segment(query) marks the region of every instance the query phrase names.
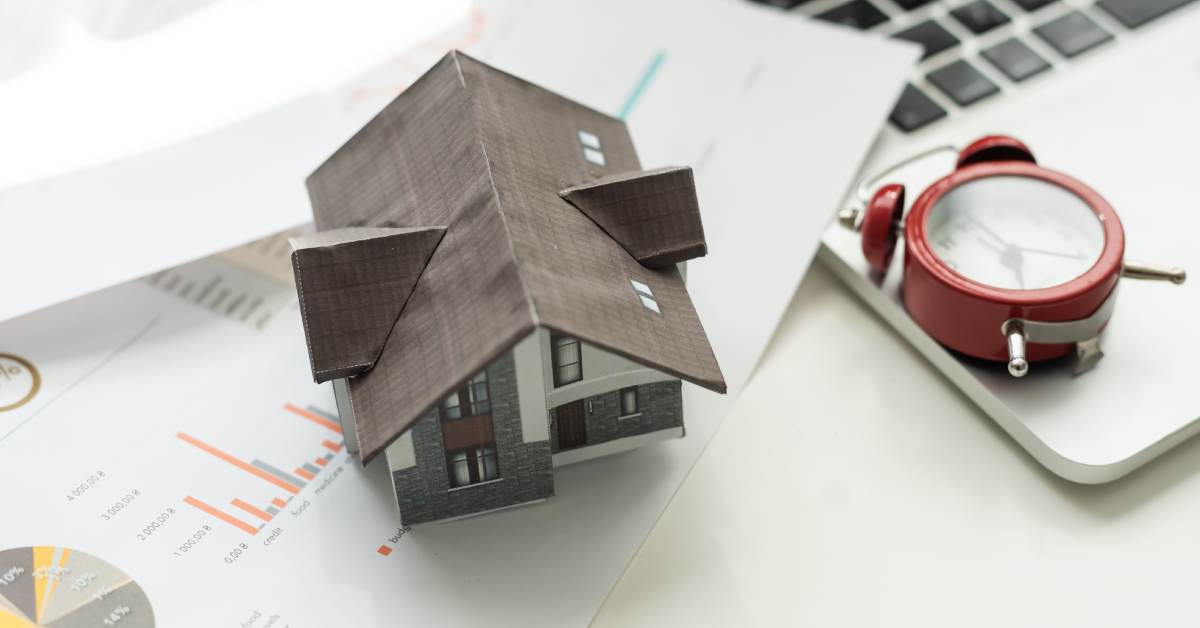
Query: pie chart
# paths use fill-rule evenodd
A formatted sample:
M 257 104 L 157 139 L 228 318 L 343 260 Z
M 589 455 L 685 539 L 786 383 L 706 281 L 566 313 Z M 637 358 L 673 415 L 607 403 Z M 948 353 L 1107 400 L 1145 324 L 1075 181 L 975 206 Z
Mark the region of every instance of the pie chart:
M 84 552 L 64 547 L 38 546 L 0 550 L 0 628 L 27 628 L 43 626 L 58 628 L 105 627 L 128 628 L 153 628 L 155 624 L 151 606 L 141 587 L 122 571 L 105 561 Z

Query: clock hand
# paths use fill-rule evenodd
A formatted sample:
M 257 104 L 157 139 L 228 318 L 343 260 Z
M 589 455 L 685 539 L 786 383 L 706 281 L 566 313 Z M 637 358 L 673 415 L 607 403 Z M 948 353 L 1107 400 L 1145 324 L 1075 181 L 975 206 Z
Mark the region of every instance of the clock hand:
M 1006 241 L 972 216 L 968 216 L 970 221 L 980 228 L 983 232 L 1000 242 L 999 246 L 977 235 L 976 238 L 978 242 L 999 255 L 1000 263 L 1014 272 L 1020 289 L 1025 289 L 1025 282 L 1023 274 L 1023 260 L 1022 249 Z
M 1009 244 L 1001 254 L 1000 259 L 1002 265 L 1012 270 L 1017 280 L 1018 285 L 1021 289 L 1025 289 L 1025 282 L 1023 272 L 1024 261 L 1021 247 Z
M 1012 246 L 1010 243 L 986 225 L 980 221 L 974 216 L 970 214 L 965 214 L 966 218 L 985 233 L 998 242 L 1002 246 L 1007 247 Z
M 992 243 L 992 242 L 981 237 L 976 236 L 976 239 L 979 243 L 992 250 L 1003 255 L 1005 249 L 997 244 Z
M 1021 289 L 1026 289 L 1026 286 L 1023 274 L 1023 265 L 1017 265 L 1012 268 L 1016 276 L 1018 284 Z
M 1079 254 L 1071 254 L 1035 248 L 1023 247 L 1018 247 L 1020 251 L 1025 252 L 1060 257 L 1070 259 L 1083 259 L 1083 256 Z

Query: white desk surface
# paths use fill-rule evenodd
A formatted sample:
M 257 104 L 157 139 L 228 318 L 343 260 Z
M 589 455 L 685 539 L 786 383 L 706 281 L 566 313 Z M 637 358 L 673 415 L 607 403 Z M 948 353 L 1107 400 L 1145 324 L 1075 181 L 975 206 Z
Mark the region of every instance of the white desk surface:
M 1200 564 L 1200 441 L 1190 441 L 1115 484 L 1078 486 L 1056 477 L 1035 462 L 821 266 L 815 265 L 799 290 L 758 371 L 597 616 L 595 626 L 811 625 L 816 626 L 1195 626 L 1196 565 Z

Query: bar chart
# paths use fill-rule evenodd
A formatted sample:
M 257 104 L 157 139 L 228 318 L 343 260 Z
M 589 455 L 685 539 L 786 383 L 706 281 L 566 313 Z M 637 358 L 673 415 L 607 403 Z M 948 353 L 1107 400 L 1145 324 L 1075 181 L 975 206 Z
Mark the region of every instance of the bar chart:
M 191 304 L 205 309 L 218 316 L 261 330 L 292 298 L 292 277 L 289 238 L 304 232 L 299 229 L 291 229 L 229 250 L 214 256 L 197 260 L 150 275 L 142 280 L 148 284 Z
M 301 407 L 290 403 L 283 406 L 283 411 L 316 424 L 335 434 L 332 438 L 322 438 L 314 449 L 321 451 L 315 456 L 301 461 L 289 471 L 258 458 L 253 458 L 247 461 L 189 433 L 177 432 L 176 438 L 213 459 L 220 461 L 275 487 L 284 493 L 261 502 L 234 497 L 225 505 L 219 506 L 191 495 L 184 497 L 184 503 L 250 535 L 256 535 L 275 517 L 310 483 L 314 481 L 344 447 L 337 416 L 315 406 Z

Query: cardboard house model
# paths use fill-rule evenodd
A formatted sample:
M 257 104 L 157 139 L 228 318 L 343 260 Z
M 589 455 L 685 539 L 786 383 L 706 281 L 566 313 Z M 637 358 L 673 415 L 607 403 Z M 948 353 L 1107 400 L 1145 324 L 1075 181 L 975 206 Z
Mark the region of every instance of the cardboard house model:
M 453 51 L 383 110 L 307 179 L 317 233 L 293 240 L 293 266 L 313 377 L 332 384 L 347 442 L 364 464 L 385 453 L 404 525 L 487 512 L 552 497 L 554 467 L 683 435 L 681 379 L 724 393 L 723 376 L 685 286 L 679 264 L 706 252 L 692 173 L 687 167 L 643 171 L 624 123 Z

